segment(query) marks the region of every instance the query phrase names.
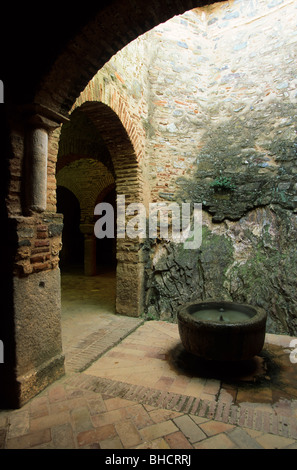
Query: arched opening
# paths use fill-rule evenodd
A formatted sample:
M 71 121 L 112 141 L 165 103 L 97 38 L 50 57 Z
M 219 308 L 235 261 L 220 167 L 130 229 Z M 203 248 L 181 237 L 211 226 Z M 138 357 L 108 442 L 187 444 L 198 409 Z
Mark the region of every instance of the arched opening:
M 75 203 L 66 217 L 63 235 L 65 245 L 65 255 L 62 248 L 61 269 L 62 335 L 63 349 L 66 355 L 66 363 L 69 364 L 70 348 L 89 332 L 90 325 L 95 331 L 102 317 L 106 319 L 108 315 L 121 314 L 137 317 L 141 314 L 142 296 L 142 277 L 143 265 L 140 246 L 137 240 L 117 240 L 116 234 L 117 212 L 117 196 L 125 194 L 127 203 L 142 200 L 142 192 L 139 166 L 132 143 L 117 114 L 108 106 L 100 102 L 86 102 L 74 110 L 70 117 L 70 121 L 62 127 L 57 162 L 57 180 L 58 188 L 63 186 L 76 196 L 81 211 L 74 214 Z M 96 205 L 103 202 L 111 205 L 114 215 L 114 238 L 96 238 L 94 232 L 94 226 L 99 217 L 93 214 Z M 64 261 L 65 256 L 75 242 L 74 238 L 67 247 L 68 233 L 75 224 L 80 233 L 78 237 L 83 246 L 83 252 L 79 259 L 80 265 L 67 265 Z M 57 212 L 67 210 L 67 201 L 60 188 L 57 193 Z M 135 295 L 131 296 L 131 289 Z
M 79 202 L 74 194 L 68 189 L 62 186 L 57 186 L 57 211 L 63 215 L 62 249 L 60 253 L 60 266 L 62 271 L 70 269 L 74 267 L 80 268 L 83 264 L 83 257 L 84 251 L 83 240 L 83 236 L 79 228 L 80 222 L 80 207 Z
M 106 273 L 115 272 L 117 263 L 116 258 L 116 238 L 106 238 L 100 239 L 96 238 L 96 260 L 97 272 L 100 273 L 104 272 Z M 115 216 L 115 230 L 116 228 L 117 209 L 116 206 L 116 191 L 114 187 L 110 188 L 109 186 L 103 194 L 101 193 L 98 198 L 97 203 L 101 203 L 102 202 L 110 204 L 113 208 Z
M 116 208 L 116 198 L 120 195 L 125 195 L 126 203 L 143 201 L 144 196 L 143 183 L 141 171 L 134 147 L 119 117 L 111 107 L 101 102 L 85 102 L 78 108 L 92 123 L 106 147 L 109 158 L 108 166 L 114 177 L 114 185 L 112 193 L 110 190 L 112 185 L 106 185 L 102 190 L 101 194 L 97 192 L 95 199 L 90 207 L 93 214 L 96 203 L 102 201 L 109 202 Z M 136 317 L 142 313 L 143 297 L 143 275 L 144 263 L 142 256 L 141 244 L 138 239 L 117 239 L 103 241 L 113 254 L 113 260 L 112 265 L 116 267 L 116 313 Z M 94 231 L 94 217 L 92 223 L 92 231 Z M 135 295 L 130 296 L 132 288 Z M 113 223 L 116 229 L 116 217 Z M 116 263 L 114 257 L 116 250 Z M 100 259 L 100 248 L 98 251 Z

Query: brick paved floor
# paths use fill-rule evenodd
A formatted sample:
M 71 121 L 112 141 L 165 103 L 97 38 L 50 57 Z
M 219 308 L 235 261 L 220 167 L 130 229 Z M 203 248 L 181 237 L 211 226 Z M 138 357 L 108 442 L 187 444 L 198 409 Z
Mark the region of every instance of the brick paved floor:
M 144 322 L 138 319 L 120 317 L 107 311 L 93 323 L 92 312 L 88 315 L 85 310 L 84 325 L 80 329 L 75 321 L 66 315 L 67 331 L 65 335 L 66 376 L 47 388 L 19 410 L 0 410 L 0 449 L 104 449 L 108 450 L 127 449 L 191 450 L 200 449 L 297 449 L 297 365 L 289 361 L 291 337 L 267 334 L 265 345 L 261 354 L 249 363 L 236 368 L 209 367 L 186 354 L 179 341 L 177 325 L 158 321 Z
M 175 370 L 173 359 L 167 360 L 170 353 L 178 348 L 177 325 L 154 321 L 144 323 L 105 353 L 83 372 L 68 371 L 64 377 L 49 387 L 19 410 L 0 412 L 0 447 L 10 449 L 205 449 L 297 449 L 297 393 L 296 380 L 281 392 L 282 382 L 278 383 L 270 376 L 271 390 L 278 389 L 275 400 L 266 383 L 263 387 L 261 372 L 257 371 L 252 382 L 230 379 L 225 384 L 221 379 L 195 377 L 188 371 Z M 266 335 L 269 342 L 265 347 L 284 341 L 285 337 Z M 280 347 L 282 360 L 289 357 L 286 348 Z M 252 399 L 257 396 L 257 401 L 249 400 L 249 389 Z M 264 374 L 270 373 L 265 369 Z

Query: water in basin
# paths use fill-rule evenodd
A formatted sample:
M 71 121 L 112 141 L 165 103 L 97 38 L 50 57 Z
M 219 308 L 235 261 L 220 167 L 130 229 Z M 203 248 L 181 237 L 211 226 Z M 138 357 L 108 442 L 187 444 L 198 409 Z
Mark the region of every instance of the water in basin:
M 195 312 L 192 315 L 193 318 L 199 320 L 211 321 L 218 322 L 235 323 L 247 321 L 251 318 L 251 315 L 241 311 L 219 308 L 221 309 L 202 309 Z

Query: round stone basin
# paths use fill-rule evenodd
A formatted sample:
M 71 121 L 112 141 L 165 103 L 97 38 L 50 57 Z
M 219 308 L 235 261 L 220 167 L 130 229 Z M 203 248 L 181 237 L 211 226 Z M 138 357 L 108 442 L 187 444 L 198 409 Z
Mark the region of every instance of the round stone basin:
M 179 332 L 182 343 L 186 351 L 197 356 L 205 359 L 221 361 L 237 361 L 250 359 L 261 352 L 264 344 L 266 327 L 267 314 L 263 309 L 245 304 L 241 304 L 225 301 L 210 300 L 194 302 L 185 305 L 180 308 L 177 314 Z

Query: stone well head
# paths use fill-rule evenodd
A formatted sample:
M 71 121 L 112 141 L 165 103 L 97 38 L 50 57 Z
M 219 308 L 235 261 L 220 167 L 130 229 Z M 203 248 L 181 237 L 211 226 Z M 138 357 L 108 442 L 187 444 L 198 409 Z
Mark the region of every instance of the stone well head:
M 210 300 L 208 301 L 199 301 L 186 304 L 179 309 L 177 316 L 179 332 L 182 343 L 186 351 L 203 359 L 219 361 L 238 361 L 250 359 L 261 352 L 265 341 L 267 313 L 261 308 L 245 304 L 240 304 L 227 301 Z

